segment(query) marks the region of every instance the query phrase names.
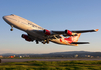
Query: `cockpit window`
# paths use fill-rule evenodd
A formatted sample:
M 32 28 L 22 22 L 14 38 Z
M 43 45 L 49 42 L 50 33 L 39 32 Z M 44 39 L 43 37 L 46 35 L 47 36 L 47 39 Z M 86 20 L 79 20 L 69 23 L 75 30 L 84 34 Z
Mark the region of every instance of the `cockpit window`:
M 12 14 L 10 15 L 14 16 L 14 14 Z

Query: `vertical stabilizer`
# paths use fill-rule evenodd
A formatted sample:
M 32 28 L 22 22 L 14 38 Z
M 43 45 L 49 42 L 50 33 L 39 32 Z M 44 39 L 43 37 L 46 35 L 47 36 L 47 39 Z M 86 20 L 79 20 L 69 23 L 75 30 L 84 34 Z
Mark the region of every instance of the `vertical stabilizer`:
M 74 36 L 72 41 L 75 42 L 77 42 L 81 34 L 82 33 L 78 33 L 77 36 Z
M 67 39 L 69 39 L 73 42 L 77 42 L 81 34 L 82 33 L 77 33 L 77 36 L 71 36 Z

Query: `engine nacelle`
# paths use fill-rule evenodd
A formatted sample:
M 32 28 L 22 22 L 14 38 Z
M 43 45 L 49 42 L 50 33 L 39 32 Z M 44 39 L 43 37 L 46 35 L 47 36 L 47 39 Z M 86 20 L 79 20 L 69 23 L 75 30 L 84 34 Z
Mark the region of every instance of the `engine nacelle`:
M 24 34 L 23 33 L 21 37 L 25 39 L 28 38 L 28 35 Z
M 34 41 L 30 39 L 28 35 L 24 34 L 23 33 L 21 37 L 25 39 L 25 40 L 31 42 L 29 41 Z
M 45 29 L 43 32 L 47 35 L 51 35 L 51 32 L 50 31 Z
M 74 34 L 69 30 L 65 30 L 65 34 L 72 36 Z

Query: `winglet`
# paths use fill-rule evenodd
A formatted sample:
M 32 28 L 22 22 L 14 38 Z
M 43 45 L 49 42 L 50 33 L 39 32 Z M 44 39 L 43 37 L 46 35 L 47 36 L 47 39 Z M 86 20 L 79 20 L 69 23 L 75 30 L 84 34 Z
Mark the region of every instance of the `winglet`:
M 99 29 L 95 29 L 96 33 Z

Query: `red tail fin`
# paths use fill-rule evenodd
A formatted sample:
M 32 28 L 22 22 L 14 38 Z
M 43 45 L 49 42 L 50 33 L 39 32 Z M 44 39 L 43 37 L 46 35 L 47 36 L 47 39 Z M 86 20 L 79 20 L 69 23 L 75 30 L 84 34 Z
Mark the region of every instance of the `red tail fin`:
M 77 42 L 81 34 L 82 33 L 78 33 L 77 36 L 72 36 L 67 39 L 71 40 L 73 42 Z

